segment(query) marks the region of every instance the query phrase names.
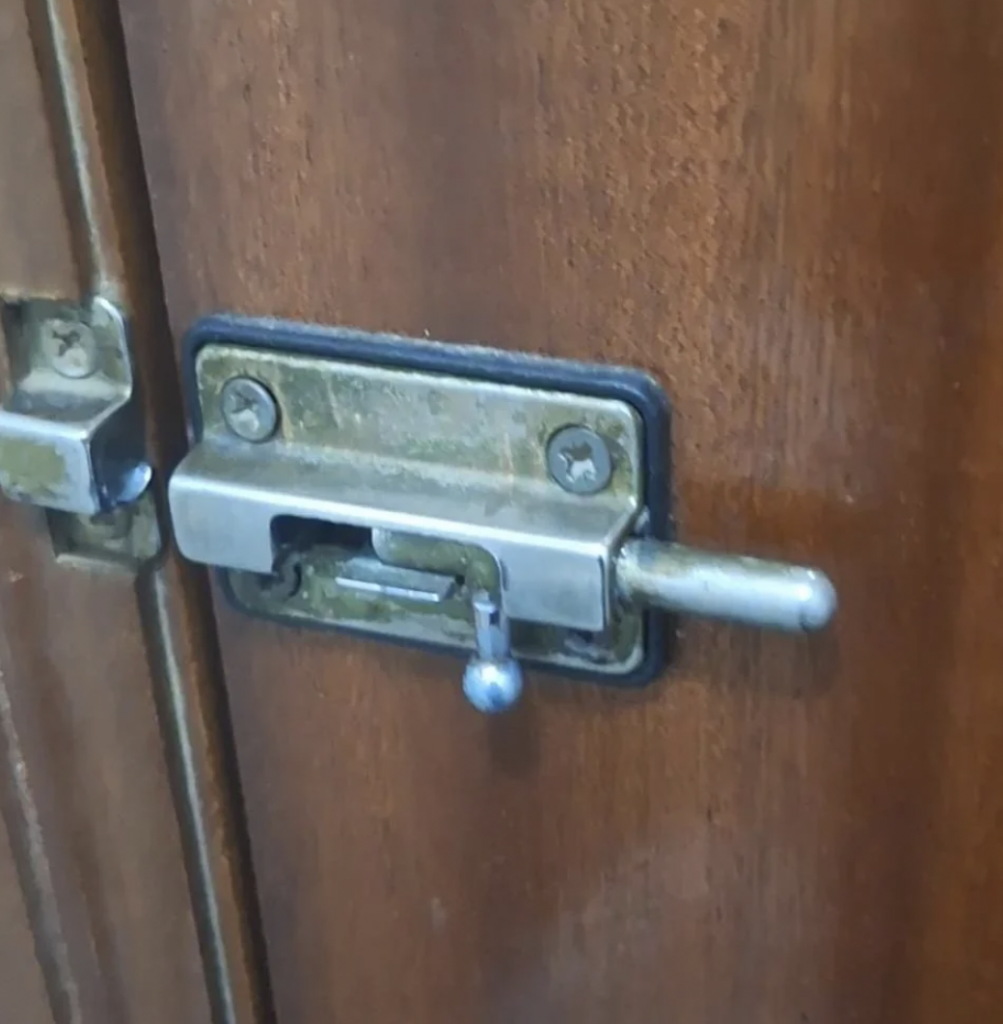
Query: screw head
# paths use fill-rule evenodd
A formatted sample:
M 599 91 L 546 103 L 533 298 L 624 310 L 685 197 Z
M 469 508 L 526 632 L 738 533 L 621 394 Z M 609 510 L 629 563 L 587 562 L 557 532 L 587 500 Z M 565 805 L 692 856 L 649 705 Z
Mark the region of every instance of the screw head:
M 221 394 L 221 413 L 226 426 L 236 436 L 248 442 L 258 443 L 268 440 L 278 427 L 279 412 L 276 400 L 268 389 L 258 381 L 248 377 L 235 377 L 225 382 Z
M 98 355 L 96 338 L 89 325 L 79 321 L 60 318 L 52 318 L 40 324 L 39 348 L 51 366 L 62 376 L 72 379 L 82 379 L 92 375 L 97 371 Z
M 583 495 L 597 494 L 607 487 L 612 477 L 613 463 L 609 448 L 604 439 L 592 429 L 577 424 L 559 429 L 551 438 L 547 446 L 547 465 L 551 476 L 563 489 L 571 493 Z

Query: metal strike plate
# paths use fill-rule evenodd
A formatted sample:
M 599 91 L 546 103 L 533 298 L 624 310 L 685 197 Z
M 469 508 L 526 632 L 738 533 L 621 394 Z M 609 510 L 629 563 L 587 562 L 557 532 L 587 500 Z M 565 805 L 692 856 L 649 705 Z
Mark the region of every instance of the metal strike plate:
M 474 596 L 495 592 L 510 623 L 515 657 L 603 678 L 629 680 L 658 666 L 643 612 L 614 598 L 612 559 L 624 539 L 651 524 L 645 501 L 646 424 L 641 411 L 625 399 L 543 387 L 554 380 L 553 364 L 526 361 L 532 386 L 352 359 L 394 350 L 394 340 L 372 339 L 368 352 L 352 344 L 321 353 L 234 344 L 218 337 L 192 352 L 192 390 L 198 409 L 199 441 L 172 477 L 169 494 L 175 535 L 182 554 L 195 561 L 226 568 L 224 585 L 238 606 L 248 612 L 293 623 L 339 627 L 405 642 L 471 651 L 475 646 Z M 577 454 L 571 434 L 564 485 L 555 481 L 553 438 L 570 426 L 600 439 L 609 465 L 593 465 L 587 446 Z M 594 494 L 589 492 L 597 471 L 608 477 Z M 603 372 L 597 369 L 589 386 L 596 390 Z
M 145 491 L 152 473 L 143 453 L 144 440 L 127 347 L 126 327 L 118 308 L 101 297 L 84 306 L 46 300 L 32 300 L 4 305 L 3 327 L 11 382 L 10 391 L 0 410 L 0 488 L 13 499 L 60 512 L 93 517 L 134 501 Z

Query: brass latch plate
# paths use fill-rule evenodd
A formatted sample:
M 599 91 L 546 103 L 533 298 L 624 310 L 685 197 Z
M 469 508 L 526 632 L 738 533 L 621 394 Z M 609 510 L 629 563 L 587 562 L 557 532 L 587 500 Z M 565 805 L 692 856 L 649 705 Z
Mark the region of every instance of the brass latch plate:
M 242 611 L 290 623 L 334 627 L 409 643 L 468 652 L 475 647 L 471 595 L 479 590 L 500 592 L 512 624 L 513 651 L 520 659 L 615 682 L 638 683 L 658 670 L 662 645 L 643 612 L 614 599 L 610 558 L 626 537 L 649 533 L 665 522 L 664 510 L 649 497 L 666 493 L 659 452 L 666 411 L 655 388 L 643 374 L 353 332 L 219 317 L 200 323 L 188 344 L 188 383 L 199 442 L 171 480 L 172 521 L 181 551 L 194 560 L 222 567 L 223 589 Z

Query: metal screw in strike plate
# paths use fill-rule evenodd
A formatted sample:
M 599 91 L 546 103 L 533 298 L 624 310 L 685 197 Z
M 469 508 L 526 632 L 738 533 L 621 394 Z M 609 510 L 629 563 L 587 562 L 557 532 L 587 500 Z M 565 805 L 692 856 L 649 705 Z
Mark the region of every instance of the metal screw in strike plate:
M 39 338 L 40 349 L 51 366 L 62 376 L 72 379 L 82 379 L 93 375 L 97 368 L 97 343 L 93 332 L 88 325 L 78 321 L 54 318 L 41 324 Z
M 546 453 L 548 469 L 553 479 L 565 490 L 571 493 L 583 495 L 592 495 L 600 492 L 607 487 L 612 477 L 613 465 L 611 453 L 604 439 L 590 428 L 578 425 L 561 428 L 549 440 Z
M 248 377 L 235 377 L 225 382 L 221 394 L 221 411 L 225 424 L 234 435 L 248 442 L 259 443 L 268 440 L 274 433 L 278 425 L 279 411 L 275 398 L 267 388 L 258 381 Z
M 496 599 L 485 592 L 478 592 L 473 599 L 475 627 L 476 653 L 466 667 L 463 678 L 463 691 L 473 706 L 484 713 L 495 714 L 508 709 L 519 699 L 523 685 L 522 671 L 517 661 L 512 657 L 509 620 Z

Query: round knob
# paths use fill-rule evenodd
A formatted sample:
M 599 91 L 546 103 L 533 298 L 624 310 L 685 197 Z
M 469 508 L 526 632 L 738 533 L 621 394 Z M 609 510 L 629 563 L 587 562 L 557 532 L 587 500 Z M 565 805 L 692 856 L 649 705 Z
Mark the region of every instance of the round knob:
M 511 658 L 505 662 L 487 661 L 474 657 L 465 669 L 463 677 L 463 688 L 465 696 L 476 709 L 484 713 L 493 714 L 507 710 L 518 700 L 523 686 L 522 671 L 517 661 Z
M 512 656 L 509 622 L 498 601 L 486 592 L 477 592 L 472 601 L 477 652 L 466 667 L 463 678 L 463 690 L 470 703 L 482 713 L 493 714 L 507 710 L 519 699 L 523 686 L 522 669 Z

